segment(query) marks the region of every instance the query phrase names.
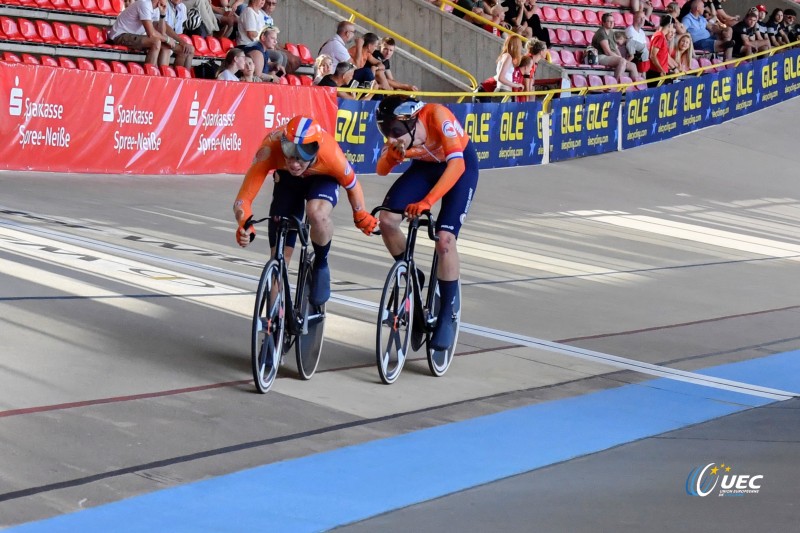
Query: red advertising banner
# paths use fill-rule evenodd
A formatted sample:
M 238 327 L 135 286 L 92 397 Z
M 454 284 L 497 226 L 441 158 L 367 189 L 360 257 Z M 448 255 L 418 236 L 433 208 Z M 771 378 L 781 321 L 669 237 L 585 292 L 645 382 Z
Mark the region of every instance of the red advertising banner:
M 246 170 L 265 134 L 299 114 L 315 117 L 327 131 L 334 132 L 337 108 L 336 92 L 334 88 L 278 85 L 265 83 L 243 83 L 96 72 L 0 62 L 0 169 L 96 173 L 187 174 L 241 173 Z

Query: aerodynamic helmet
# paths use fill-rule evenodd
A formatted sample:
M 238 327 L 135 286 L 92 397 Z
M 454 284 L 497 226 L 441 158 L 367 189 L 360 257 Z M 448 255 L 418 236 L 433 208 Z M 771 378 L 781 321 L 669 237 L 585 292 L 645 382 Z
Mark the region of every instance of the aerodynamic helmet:
M 376 120 L 379 129 L 385 138 L 398 138 L 407 133 L 413 137 L 417 122 L 418 114 L 425 104 L 413 97 L 405 95 L 390 95 L 382 100 L 379 105 L 376 112 Z
M 307 162 L 312 160 L 316 156 L 323 139 L 322 129 L 318 122 L 313 119 L 306 117 L 298 116 L 291 119 L 285 128 L 284 133 L 281 139 L 281 147 L 284 154 L 287 158 L 295 158 Z

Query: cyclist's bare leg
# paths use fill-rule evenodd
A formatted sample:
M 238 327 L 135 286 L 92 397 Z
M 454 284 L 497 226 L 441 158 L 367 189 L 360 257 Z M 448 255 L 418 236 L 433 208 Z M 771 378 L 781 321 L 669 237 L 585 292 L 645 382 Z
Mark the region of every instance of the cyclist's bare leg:
M 395 257 L 403 253 L 405 249 L 406 239 L 404 234 L 400 227 L 403 219 L 402 215 L 385 211 L 381 211 L 379 215 L 380 227 L 382 238 L 385 245 L 390 254 Z
M 320 245 L 324 245 L 331 241 L 333 235 L 334 227 L 333 222 L 331 217 L 333 206 L 329 201 L 320 199 L 313 199 L 306 202 L 306 214 L 311 227 L 310 233 L 312 242 Z
M 440 230 L 437 234 L 439 238 L 436 244 L 436 249 L 438 257 L 437 278 L 442 281 L 454 281 L 459 279 L 460 271 L 460 262 L 457 247 L 457 240 L 455 235 L 448 231 Z

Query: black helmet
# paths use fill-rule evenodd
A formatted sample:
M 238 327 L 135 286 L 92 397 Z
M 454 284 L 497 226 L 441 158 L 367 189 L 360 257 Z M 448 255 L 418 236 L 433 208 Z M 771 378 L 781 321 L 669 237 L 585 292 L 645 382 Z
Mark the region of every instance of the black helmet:
M 416 126 L 418 112 L 426 105 L 413 97 L 405 95 L 391 95 L 381 100 L 376 112 L 376 121 L 379 129 L 385 138 L 398 138 L 407 133 L 412 136 Z

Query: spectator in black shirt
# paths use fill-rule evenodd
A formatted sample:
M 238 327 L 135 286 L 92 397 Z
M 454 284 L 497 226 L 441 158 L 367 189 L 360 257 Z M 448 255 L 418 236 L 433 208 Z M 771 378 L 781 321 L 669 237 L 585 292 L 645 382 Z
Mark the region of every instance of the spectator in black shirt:
M 390 60 L 394 53 L 396 45 L 394 39 L 390 37 L 385 37 L 381 42 L 379 50 L 376 50 L 373 54 L 384 66 L 384 73 L 388 86 L 386 90 L 418 91 L 419 89 L 414 85 L 399 82 L 395 80 L 391 71 Z
M 749 11 L 741 22 L 737 23 L 733 28 L 733 39 L 734 45 L 733 50 L 733 54 L 738 57 L 742 57 L 766 50 L 770 48 L 769 40 L 758 31 L 756 25 L 758 19 L 758 15 L 752 11 Z

